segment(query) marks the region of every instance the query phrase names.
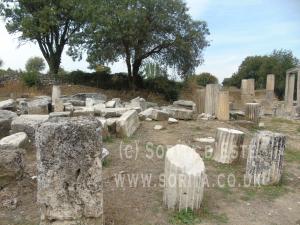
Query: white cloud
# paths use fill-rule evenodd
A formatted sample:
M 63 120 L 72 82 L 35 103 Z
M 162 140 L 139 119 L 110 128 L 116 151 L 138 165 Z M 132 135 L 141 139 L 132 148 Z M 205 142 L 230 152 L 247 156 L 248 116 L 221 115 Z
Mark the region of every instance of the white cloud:
M 187 5 L 189 9 L 190 13 L 191 14 L 193 18 L 197 18 L 208 8 L 209 4 L 209 0 L 186 0 Z

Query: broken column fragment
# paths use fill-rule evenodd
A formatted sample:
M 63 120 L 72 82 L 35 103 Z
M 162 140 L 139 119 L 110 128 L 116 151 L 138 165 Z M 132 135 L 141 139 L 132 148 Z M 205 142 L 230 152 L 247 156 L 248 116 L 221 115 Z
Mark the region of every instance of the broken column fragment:
M 268 131 L 261 131 L 256 133 L 250 144 L 249 149 L 247 161 L 245 180 L 248 184 L 258 185 L 262 185 L 277 184 L 280 180 L 282 175 L 283 169 L 283 164 L 284 154 L 286 143 L 286 139 L 285 135 L 279 133 L 275 133 Z
M 241 85 L 241 99 L 243 104 L 244 104 L 248 102 L 253 102 L 255 95 L 255 79 L 243 79 Z
M 78 118 L 53 118 L 40 125 L 36 133 L 37 160 L 38 176 L 38 184 L 37 201 L 40 207 L 41 219 L 41 224 L 46 225 L 56 225 L 75 224 L 90 225 L 103 225 L 103 200 L 102 171 L 101 154 L 102 150 L 101 129 L 101 123 L 93 118 L 76 117 Z
M 261 106 L 259 103 L 246 103 L 245 108 L 245 115 L 247 119 L 254 122 L 255 123 L 259 123 L 260 118 Z
M 218 162 L 225 164 L 230 164 L 239 159 L 242 148 L 242 147 L 244 140 L 244 133 L 240 131 L 232 129 L 224 128 L 218 128 L 216 134 L 216 140 L 215 147 L 213 155 L 213 159 Z
M 185 145 L 176 145 L 176 146 L 169 148 L 166 154 L 165 163 L 165 183 L 163 200 L 165 205 L 170 209 L 186 210 L 189 208 L 193 210 L 199 209 L 203 198 L 204 185 L 205 173 L 205 167 L 202 158 L 197 154 L 195 150 Z

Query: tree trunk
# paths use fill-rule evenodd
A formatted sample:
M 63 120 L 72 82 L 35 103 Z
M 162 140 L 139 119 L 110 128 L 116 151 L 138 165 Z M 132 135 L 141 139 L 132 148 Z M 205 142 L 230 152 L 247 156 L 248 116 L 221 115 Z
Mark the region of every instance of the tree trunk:
M 132 75 L 133 81 L 133 85 L 134 89 L 137 89 L 139 85 L 137 82 L 138 82 L 139 70 L 142 63 L 142 61 L 140 60 L 135 60 L 135 62 L 133 64 Z

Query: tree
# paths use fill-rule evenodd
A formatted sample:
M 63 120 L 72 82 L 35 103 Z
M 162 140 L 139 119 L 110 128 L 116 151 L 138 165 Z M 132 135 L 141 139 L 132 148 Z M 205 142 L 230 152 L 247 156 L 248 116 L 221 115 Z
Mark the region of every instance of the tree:
M 239 67 L 238 72 L 234 73 L 231 78 L 224 79 L 223 84 L 225 86 L 235 86 L 240 88 L 242 79 L 247 79 L 251 78 L 255 79 L 255 87 L 258 89 L 264 89 L 266 85 L 267 74 L 275 74 L 275 92 L 277 96 L 281 99 L 283 98 L 285 89 L 285 82 L 286 70 L 295 67 L 300 61 L 295 57 L 291 51 L 287 50 L 274 50 L 270 55 L 258 56 L 250 56 L 245 59 Z
M 205 72 L 203 73 L 202 73 L 198 75 L 194 75 L 190 77 L 189 76 L 189 81 L 194 81 L 198 84 L 197 85 L 205 87 L 208 84 L 214 84 L 218 83 L 218 78 L 210 73 L 206 72 Z
M 43 70 L 45 69 L 45 64 L 43 59 L 39 57 L 33 57 L 29 59 L 28 60 L 25 67 L 27 72 L 34 72 L 39 73 Z
M 48 64 L 52 74 L 57 74 L 61 63 L 61 56 L 66 45 L 74 34 L 80 31 L 80 28 L 84 26 L 85 16 L 89 14 L 90 6 L 92 0 L 47 0 L 49 1 L 41 0 L 2 0 L 0 4 L 1 14 L 5 18 L 7 31 L 11 34 L 20 34 L 19 39 L 22 41 L 32 41 L 37 43 L 44 57 Z
M 3 60 L 0 59 L 0 69 L 3 65 Z
M 188 9 L 182 0 L 112 0 L 101 2 L 101 7 L 95 7 L 99 10 L 88 26 L 78 35 L 76 35 L 71 44 L 72 48 L 69 52 L 75 59 L 81 56 L 80 50 L 86 50 L 89 64 L 103 64 L 115 62 L 121 59 L 125 60 L 127 66 L 129 82 L 134 88 L 138 77 L 140 68 L 146 59 L 150 59 L 162 65 L 176 68 L 182 77 L 193 72 L 194 68 L 202 62 L 202 50 L 209 45 L 206 37 L 209 33 L 206 23 L 202 21 L 194 21 L 188 13 Z

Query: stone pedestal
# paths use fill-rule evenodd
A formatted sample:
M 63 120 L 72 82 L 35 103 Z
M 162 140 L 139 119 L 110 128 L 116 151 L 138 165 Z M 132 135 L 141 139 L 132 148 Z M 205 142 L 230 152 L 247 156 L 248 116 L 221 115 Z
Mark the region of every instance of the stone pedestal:
M 240 131 L 231 129 L 223 128 L 218 128 L 216 134 L 215 143 L 215 147 L 213 155 L 213 160 L 224 164 L 228 164 L 233 163 L 233 162 L 238 160 L 240 156 L 240 154 L 244 140 L 244 133 Z
M 256 134 L 252 140 L 250 145 L 249 150 L 247 161 L 245 180 L 248 184 L 259 185 L 263 185 L 276 184 L 280 181 L 283 169 L 283 158 L 286 142 L 286 138 L 284 135 L 277 133 L 273 133 L 269 131 L 261 131 Z
M 245 114 L 247 119 L 254 122 L 255 123 L 259 123 L 260 117 L 260 113 L 261 107 L 259 103 L 246 103 L 245 108 Z
M 199 209 L 203 198 L 204 182 L 205 176 L 205 167 L 203 161 L 196 151 L 187 146 L 183 145 L 177 145 L 167 150 L 165 161 L 165 184 L 164 195 L 163 200 L 165 205 L 170 209 L 177 209 L 181 210 L 190 208 L 193 210 Z
M 218 97 L 220 88 L 219 84 L 209 84 L 206 86 L 205 101 L 205 113 L 208 114 L 212 115 L 216 115 L 217 108 L 218 102 Z
M 220 91 L 219 93 L 218 100 L 217 117 L 219 120 L 228 121 L 229 119 L 229 92 L 227 91 Z
M 41 225 L 69 225 L 73 224 L 90 225 L 103 225 L 103 199 L 102 176 L 101 149 L 102 149 L 101 130 L 101 123 L 93 118 L 87 118 L 79 117 L 77 118 L 53 118 L 40 125 L 36 132 L 37 162 L 38 175 L 37 202 L 40 207 L 41 221 Z
M 253 102 L 253 101 L 255 97 L 255 80 L 253 79 L 243 79 L 241 85 L 241 98 L 242 104 L 244 104 L 248 102 Z

